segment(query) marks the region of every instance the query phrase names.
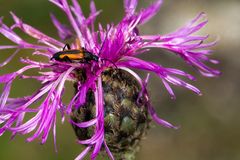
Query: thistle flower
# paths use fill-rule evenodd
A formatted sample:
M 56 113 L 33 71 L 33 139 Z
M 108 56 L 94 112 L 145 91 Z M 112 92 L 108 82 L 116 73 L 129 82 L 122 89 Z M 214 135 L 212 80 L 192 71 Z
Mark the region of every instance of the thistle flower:
M 209 48 L 217 42 L 204 42 L 209 36 L 193 35 L 207 24 L 206 15 L 201 13 L 183 27 L 171 33 L 164 35 L 141 35 L 137 27 L 144 24 L 157 13 L 163 0 L 156 0 L 149 7 L 136 12 L 138 0 L 124 0 L 125 16 L 118 24 L 109 23 L 105 28 L 99 23 L 98 29 L 95 29 L 95 21 L 100 12 L 96 8 L 93 0 L 90 3 L 90 15 L 85 17 L 77 0 L 72 0 L 71 4 L 66 0 L 49 0 L 65 13 L 69 21 L 69 27 L 63 24 L 52 14 L 51 19 L 59 34 L 59 40 L 50 37 L 24 22 L 11 12 L 14 22 L 13 26 L 7 26 L 0 18 L 0 33 L 16 45 L 1 45 L 0 50 L 15 50 L 11 56 L 1 63 L 0 67 L 6 66 L 19 51 L 25 49 L 32 50 L 32 55 L 38 55 L 48 58 L 47 62 L 40 62 L 25 58 L 19 59 L 25 66 L 14 72 L 0 76 L 0 83 L 4 85 L 0 98 L 0 136 L 7 131 L 12 132 L 12 138 L 17 134 L 28 134 L 33 132 L 32 136 L 28 137 L 26 141 L 31 142 L 37 138 L 41 138 L 41 143 L 45 143 L 51 130 L 53 134 L 55 147 L 56 145 L 56 113 L 60 111 L 63 123 L 66 116 L 71 117 L 70 123 L 72 124 L 78 138 L 78 143 L 86 146 L 85 150 L 76 157 L 82 160 L 91 149 L 91 159 L 95 159 L 101 151 L 105 151 L 111 159 L 123 159 L 135 152 L 139 141 L 149 127 L 150 117 L 158 124 L 170 128 L 177 128 L 163 119 L 159 118 L 151 104 L 147 89 L 149 73 L 145 79 L 140 78 L 132 69 L 137 69 L 155 73 L 160 79 L 171 96 L 175 99 L 175 95 L 170 85 L 176 85 L 190 90 L 200 95 L 200 90 L 178 77 L 181 76 L 190 80 L 195 80 L 193 76 L 181 70 L 173 68 L 167 68 L 157 64 L 140 59 L 135 56 L 148 51 L 152 48 L 162 48 L 171 51 L 179 56 L 188 64 L 194 67 L 204 76 L 210 77 L 218 76 L 220 72 L 207 66 L 205 62 L 217 63 L 217 61 L 207 58 L 211 52 Z M 17 77 L 24 79 L 36 79 L 42 84 L 41 88 L 31 95 L 20 98 L 9 98 L 12 84 Z M 67 39 L 72 41 L 70 48 L 76 50 L 80 53 L 87 53 L 96 59 L 88 60 L 84 55 L 76 61 L 71 57 L 66 57 L 59 60 L 53 56 L 62 51 Z M 72 81 L 74 85 L 75 95 L 68 104 L 63 104 L 62 99 L 66 81 Z M 36 43 L 27 42 L 16 33 L 14 29 L 20 29 L 26 34 L 36 39 Z M 38 69 L 38 75 L 33 76 L 24 74 L 29 69 Z M 42 102 L 36 109 L 31 106 L 38 101 Z M 28 119 L 24 116 L 30 113 L 35 116 Z M 85 48 L 83 52 L 81 47 Z

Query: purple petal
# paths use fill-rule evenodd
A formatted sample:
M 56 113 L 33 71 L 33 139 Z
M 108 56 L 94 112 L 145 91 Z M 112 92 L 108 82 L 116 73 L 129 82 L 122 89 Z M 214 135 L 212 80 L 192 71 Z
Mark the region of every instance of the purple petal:
M 131 16 L 132 15 L 133 15 L 136 9 L 138 2 L 138 0 L 124 0 L 124 6 L 126 14 Z
M 17 44 L 18 44 L 18 48 L 38 49 L 47 50 L 53 50 L 50 48 L 45 46 L 41 46 L 32 44 L 26 42 L 21 38 L 11 29 L 4 24 L 1 24 L 0 29 L 0 33 L 7 38 L 13 42 Z M 9 47 L 10 49 L 10 46 Z
M 14 43 L 19 44 L 24 44 L 24 41 L 17 35 L 12 31 L 8 29 L 6 29 L 6 28 L 2 26 L 1 28 L 0 26 L 0 33 L 3 35 L 7 38 L 14 42 Z
M 157 0 L 147 8 L 142 10 L 139 15 L 141 17 L 140 24 L 144 24 L 145 23 L 149 20 L 154 16 L 156 15 L 160 8 L 163 1 L 161 0 Z
M 25 33 L 33 37 L 34 38 L 35 38 L 44 42 L 45 41 L 61 47 L 62 46 L 64 46 L 64 44 L 48 36 L 36 29 L 29 25 L 24 23 L 12 12 L 11 13 L 11 14 L 16 24 L 15 23 L 14 27 L 17 27 L 24 31 Z
M 160 125 L 164 126 L 164 127 L 177 129 L 180 127 L 177 127 L 166 121 L 158 117 L 154 109 L 150 104 L 148 108 L 150 114 L 154 121 Z
M 99 153 L 103 143 L 104 139 L 104 114 L 103 95 L 102 80 L 100 76 L 98 79 L 97 91 L 96 89 L 95 94 L 96 112 L 96 116 L 98 120 L 96 124 L 96 132 L 95 130 L 96 135 L 99 135 L 96 140 L 96 142 L 94 148 L 94 149 L 91 155 L 91 159 L 95 159 Z
M 82 153 L 78 155 L 75 159 L 76 160 L 83 160 L 83 159 L 87 154 L 90 150 L 91 148 L 91 146 L 89 146 L 85 148 L 84 151 L 80 152 Z
M 57 147 L 56 133 L 56 117 L 54 117 L 53 128 L 53 132 L 54 144 L 55 152 L 58 152 Z
M 94 160 L 95 160 L 95 159 L 98 155 L 101 149 L 103 142 L 104 136 L 104 132 L 101 137 L 102 138 L 99 138 L 98 142 L 95 144 L 94 149 L 91 155 L 91 159 Z
M 183 87 L 193 91 L 194 92 L 200 95 L 201 95 L 200 91 L 195 87 L 172 75 L 172 74 L 176 74 L 176 70 L 172 70 L 174 71 L 172 73 L 171 70 L 169 70 L 151 62 L 147 62 L 137 58 L 125 56 L 124 61 L 121 61 L 116 64 L 119 66 L 128 67 L 132 67 L 138 69 L 147 70 L 156 73 L 161 79 L 166 80 L 166 81 L 163 81 L 163 82 L 171 96 L 174 97 L 173 91 L 172 90 L 169 85 L 166 84 L 168 80 L 168 82 L 169 82 L 175 85 Z M 183 74 L 183 72 L 178 72 L 178 74 L 183 75 L 189 78 L 189 75 L 187 74 Z
M 167 84 L 166 80 L 162 79 L 162 81 L 164 85 L 171 97 L 171 99 L 176 99 L 176 97 L 172 89 L 168 83 Z
M 63 8 L 62 4 L 60 0 L 48 0 L 57 6 L 61 9 L 63 9 Z
M 77 34 L 78 38 L 81 42 L 85 42 L 84 38 L 78 25 L 77 22 L 76 17 L 75 19 L 70 9 L 70 7 L 67 1 L 68 0 L 60 0 L 58 1 L 62 3 L 60 4 L 59 2 L 58 5 L 61 5 L 62 10 L 65 12 L 73 28 Z M 82 47 L 85 47 L 85 45 L 86 44 L 82 43 Z M 74 0 L 73 1 L 74 3 Z
M 0 76 L 0 83 L 6 83 L 13 79 L 16 75 L 15 71 L 14 73 L 7 74 L 3 75 Z
M 2 67 L 9 63 L 12 59 L 19 51 L 19 49 L 17 49 L 11 56 L 7 58 L 4 62 L 0 63 L 0 67 Z
M 70 123 L 74 124 L 75 125 L 80 128 L 85 128 L 89 127 L 93 125 L 97 122 L 97 119 L 96 118 L 91 120 L 90 121 L 77 123 L 71 120 L 70 119 Z
M 104 144 L 106 151 L 108 155 L 111 160 L 115 160 L 110 150 L 107 145 L 106 141 L 104 139 Z
M 84 23 L 86 19 L 79 4 L 77 0 L 72 0 L 73 5 L 72 10 L 75 14 L 77 18 L 77 20 L 81 23 L 79 24 L 84 24 Z
M 17 48 L 19 46 L 9 45 L 3 45 L 5 46 L 0 46 L 0 50 L 6 49 L 10 49 Z
M 7 82 L 3 89 L 3 91 L 0 97 L 0 109 L 3 109 L 5 107 L 8 97 L 9 96 L 12 83 L 12 81 L 8 81 L 10 82 Z
M 209 49 L 205 50 L 204 49 L 211 47 L 215 45 L 218 39 L 215 41 L 207 43 L 204 43 L 204 39 L 205 40 L 210 36 L 196 36 L 190 35 L 198 31 L 202 28 L 207 24 L 207 20 L 202 19 L 206 17 L 204 13 L 200 13 L 199 15 L 186 25 L 183 27 L 172 33 L 166 35 L 160 36 L 159 40 L 152 39 L 158 36 L 142 36 L 140 37 L 147 41 L 151 40 L 153 42 L 145 43 L 144 48 L 154 47 L 167 49 L 177 54 L 182 58 L 189 64 L 197 68 L 202 75 L 207 76 L 217 76 L 221 73 L 219 71 L 211 68 L 204 64 L 205 60 L 211 62 L 211 59 L 210 59 L 206 56 L 212 52 Z
M 52 21 L 54 25 L 58 31 L 58 33 L 59 37 L 63 40 L 65 40 L 73 36 L 73 34 L 71 30 L 66 26 L 60 23 L 53 14 L 50 14 Z

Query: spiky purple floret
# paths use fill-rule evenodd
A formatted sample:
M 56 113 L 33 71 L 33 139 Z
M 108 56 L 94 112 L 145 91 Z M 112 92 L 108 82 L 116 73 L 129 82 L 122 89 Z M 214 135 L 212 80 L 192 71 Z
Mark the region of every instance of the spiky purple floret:
M 125 70 L 132 74 L 139 82 L 142 88 L 141 94 L 148 100 L 149 112 L 152 117 L 158 124 L 171 128 L 177 128 L 169 123 L 159 118 L 150 103 L 146 87 L 149 77 L 148 75 L 145 81 L 129 68 L 144 70 L 155 73 L 162 81 L 172 98 L 176 98 L 169 84 L 184 87 L 198 94 L 201 94 L 197 88 L 177 77 L 182 76 L 194 81 L 194 77 L 180 70 L 172 68 L 166 68 L 157 64 L 139 59 L 133 56 L 143 53 L 151 48 L 164 48 L 178 55 L 190 65 L 198 69 L 202 75 L 210 77 L 216 76 L 221 73 L 217 70 L 209 68 L 204 62 L 218 63 L 217 61 L 209 59 L 208 56 L 211 52 L 208 48 L 216 44 L 216 42 L 203 43 L 209 36 L 192 35 L 208 24 L 204 13 L 201 13 L 186 25 L 174 32 L 164 35 L 139 35 L 138 26 L 144 24 L 154 16 L 160 8 L 163 0 L 157 0 L 148 7 L 137 13 L 136 8 L 139 0 L 124 0 L 125 15 L 121 21 L 116 25 L 110 24 L 104 29 L 100 23 L 97 31 L 94 27 L 96 17 L 101 13 L 96 8 L 94 1 L 92 0 L 90 4 L 90 15 L 85 17 L 77 0 L 72 0 L 72 6 L 65 0 L 49 0 L 63 11 L 69 19 L 70 26 L 67 26 L 58 21 L 54 15 L 50 15 L 53 23 L 57 30 L 61 40 L 57 40 L 48 36 L 24 22 L 11 12 L 13 18 L 15 22 L 10 28 L 2 22 L 2 17 L 0 20 L 0 33 L 16 45 L 4 45 L 0 46 L 0 50 L 7 49 L 15 49 L 14 53 L 4 61 L 0 63 L 0 67 L 7 65 L 16 54 L 22 49 L 33 49 L 33 55 L 40 55 L 46 57 L 49 61 L 44 63 L 23 58 L 19 61 L 27 65 L 15 72 L 0 76 L 0 83 L 4 85 L 3 90 L 0 96 L 0 136 L 6 131 L 11 131 L 14 137 L 17 133 L 26 134 L 36 131 L 27 141 L 32 141 L 40 136 L 42 143 L 46 142 L 49 133 L 52 128 L 54 138 L 54 142 L 56 146 L 56 111 L 61 113 L 63 123 L 65 115 L 70 115 L 72 106 L 79 106 L 85 103 L 86 94 L 89 89 L 93 89 L 96 102 L 96 114 L 95 118 L 89 121 L 77 124 L 72 121 L 70 122 L 81 128 L 84 128 L 95 125 L 95 133 L 89 140 L 77 141 L 88 146 L 75 160 L 82 159 L 92 149 L 91 159 L 95 159 L 103 145 L 107 153 L 111 159 L 115 159 L 109 149 L 104 138 L 104 111 L 102 81 L 100 75 L 107 67 L 111 67 L 113 64 L 107 61 L 102 64 L 97 64 L 93 61 L 91 66 L 83 64 L 58 62 L 50 60 L 53 54 L 61 50 L 64 45 L 64 39 L 75 37 L 81 41 L 81 46 L 86 48 L 97 55 L 101 52 L 100 58 L 106 58 L 115 63 L 117 67 Z M 9 98 L 12 82 L 18 77 L 25 79 L 32 78 L 41 82 L 43 86 L 37 91 L 33 95 L 21 98 Z M 64 85 L 67 80 L 74 81 L 78 81 L 74 70 L 84 68 L 86 68 L 87 81 L 81 85 L 79 81 L 78 92 L 67 105 L 63 104 L 61 98 L 64 93 Z M 14 30 L 18 28 L 38 41 L 34 44 L 24 41 Z M 35 68 L 39 69 L 39 76 L 24 75 L 24 71 Z M 31 108 L 32 104 L 43 99 L 42 103 L 36 108 Z M 31 112 L 36 114 L 31 118 L 26 120 L 24 115 Z M 75 48 L 79 47 L 74 43 L 70 47 Z M 45 71 L 41 69 L 50 69 L 50 71 Z

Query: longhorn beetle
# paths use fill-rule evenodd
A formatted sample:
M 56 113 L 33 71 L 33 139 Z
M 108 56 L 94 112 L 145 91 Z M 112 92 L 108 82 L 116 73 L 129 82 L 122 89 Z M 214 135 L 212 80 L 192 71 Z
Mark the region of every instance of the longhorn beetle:
M 99 56 L 101 53 L 101 52 L 106 40 L 108 32 L 107 32 L 104 40 L 100 50 L 98 56 L 87 50 L 83 47 L 81 47 L 81 44 L 78 38 L 77 41 L 77 47 L 80 49 L 71 49 L 69 44 L 67 44 L 63 47 L 63 51 L 58 51 L 60 52 L 55 53 L 51 59 L 51 60 L 53 59 L 57 61 L 63 62 L 76 63 L 81 63 L 92 64 L 89 62 L 93 61 L 98 62 L 101 60 L 105 60 L 108 61 L 114 65 L 117 69 L 117 67 L 115 64 L 115 63 L 108 59 L 103 58 L 99 58 Z M 109 27 L 109 29 L 108 31 L 111 29 Z M 66 49 L 67 47 L 67 51 Z
M 67 44 L 63 47 L 63 51 L 62 51 L 55 53 L 51 59 L 51 60 L 53 59 L 57 61 L 63 62 L 76 63 L 90 63 L 92 61 L 99 62 L 99 57 L 88 51 L 84 48 L 82 47 L 79 49 L 71 49 L 69 44 Z M 67 51 L 66 49 L 67 47 Z

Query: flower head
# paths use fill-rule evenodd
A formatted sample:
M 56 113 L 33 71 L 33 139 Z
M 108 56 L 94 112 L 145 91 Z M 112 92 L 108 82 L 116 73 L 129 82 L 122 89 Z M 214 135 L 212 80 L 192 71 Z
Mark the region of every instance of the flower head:
M 211 52 L 209 48 L 217 42 L 212 42 L 204 43 L 209 36 L 193 35 L 207 24 L 206 15 L 202 12 L 187 24 L 174 32 L 164 35 L 143 35 L 139 34 L 138 26 L 142 25 L 152 18 L 158 12 L 163 0 L 157 0 L 147 7 L 137 12 L 136 9 L 138 2 L 137 0 L 124 0 L 125 15 L 121 21 L 117 24 L 110 23 L 105 27 L 100 23 L 96 30 L 95 23 L 96 17 L 101 13 L 96 8 L 93 0 L 90 3 L 90 15 L 85 17 L 77 0 L 72 0 L 71 4 L 66 0 L 49 0 L 62 10 L 66 15 L 70 24 L 69 26 L 64 25 L 52 14 L 51 19 L 59 34 L 59 40 L 48 36 L 35 28 L 25 23 L 13 13 L 11 12 L 14 22 L 13 26 L 7 26 L 0 18 L 0 33 L 8 39 L 12 41 L 15 45 L 1 45 L 0 50 L 10 49 L 14 51 L 12 55 L 0 64 L 0 68 L 6 66 L 16 54 L 21 50 L 27 49 L 32 51 L 32 55 L 38 55 L 46 57 L 49 61 L 43 62 L 34 61 L 28 58 L 21 58 L 20 60 L 25 66 L 14 72 L 0 76 L 0 83 L 4 85 L 3 90 L 0 96 L 0 136 L 6 131 L 11 131 L 14 137 L 17 134 L 26 134 L 33 132 L 32 136 L 28 137 L 26 141 L 30 142 L 37 138 L 41 138 L 41 142 L 45 143 L 52 128 L 54 138 L 54 142 L 56 146 L 56 113 L 60 111 L 63 122 L 66 116 L 72 115 L 74 110 L 79 109 L 89 101 L 89 94 L 91 93 L 94 100 L 94 116 L 90 119 L 82 122 L 70 121 L 77 128 L 87 128 L 92 127 L 93 130 L 90 138 L 85 140 L 79 140 L 78 143 L 86 145 L 86 149 L 75 159 L 82 159 L 92 149 L 91 158 L 95 159 L 103 147 L 111 159 L 114 159 L 105 134 L 106 103 L 105 96 L 110 91 L 105 88 L 105 81 L 102 75 L 110 70 L 120 74 L 130 74 L 138 83 L 140 87 L 135 89 L 134 95 L 138 93 L 136 101 L 143 97 L 145 101 L 143 106 L 146 107 L 153 120 L 159 124 L 171 128 L 177 128 L 174 126 L 158 117 L 151 105 L 146 87 L 148 82 L 149 76 L 143 81 L 132 69 L 138 69 L 155 73 L 163 83 L 172 98 L 176 97 L 170 85 L 176 85 L 190 90 L 200 95 L 200 90 L 178 77 L 181 76 L 192 80 L 196 79 L 193 76 L 181 70 L 173 68 L 167 68 L 158 64 L 140 59 L 135 56 L 154 48 L 162 48 L 170 51 L 178 55 L 188 64 L 194 67 L 204 76 L 211 77 L 218 76 L 220 72 L 207 66 L 205 62 L 217 63 L 217 61 L 207 58 Z M 20 98 L 10 98 L 9 95 L 13 81 L 18 77 L 25 79 L 31 78 L 38 80 L 42 84 L 41 88 L 31 95 Z M 74 81 L 76 92 L 74 96 L 68 104 L 64 104 L 62 101 L 66 81 Z M 17 28 L 21 30 L 26 34 L 37 40 L 34 44 L 26 41 L 15 32 Z M 25 72 L 31 69 L 38 69 L 38 76 L 25 75 Z M 36 109 L 30 106 L 38 101 L 42 102 Z M 26 119 L 25 115 L 29 113 L 34 113 L 33 117 Z M 65 41 L 67 39 L 73 39 L 72 43 L 68 46 Z M 148 116 L 144 112 L 143 117 Z M 115 79 L 110 76 L 110 80 Z M 131 88 L 131 85 L 126 85 Z M 127 127 L 127 132 L 130 132 Z

